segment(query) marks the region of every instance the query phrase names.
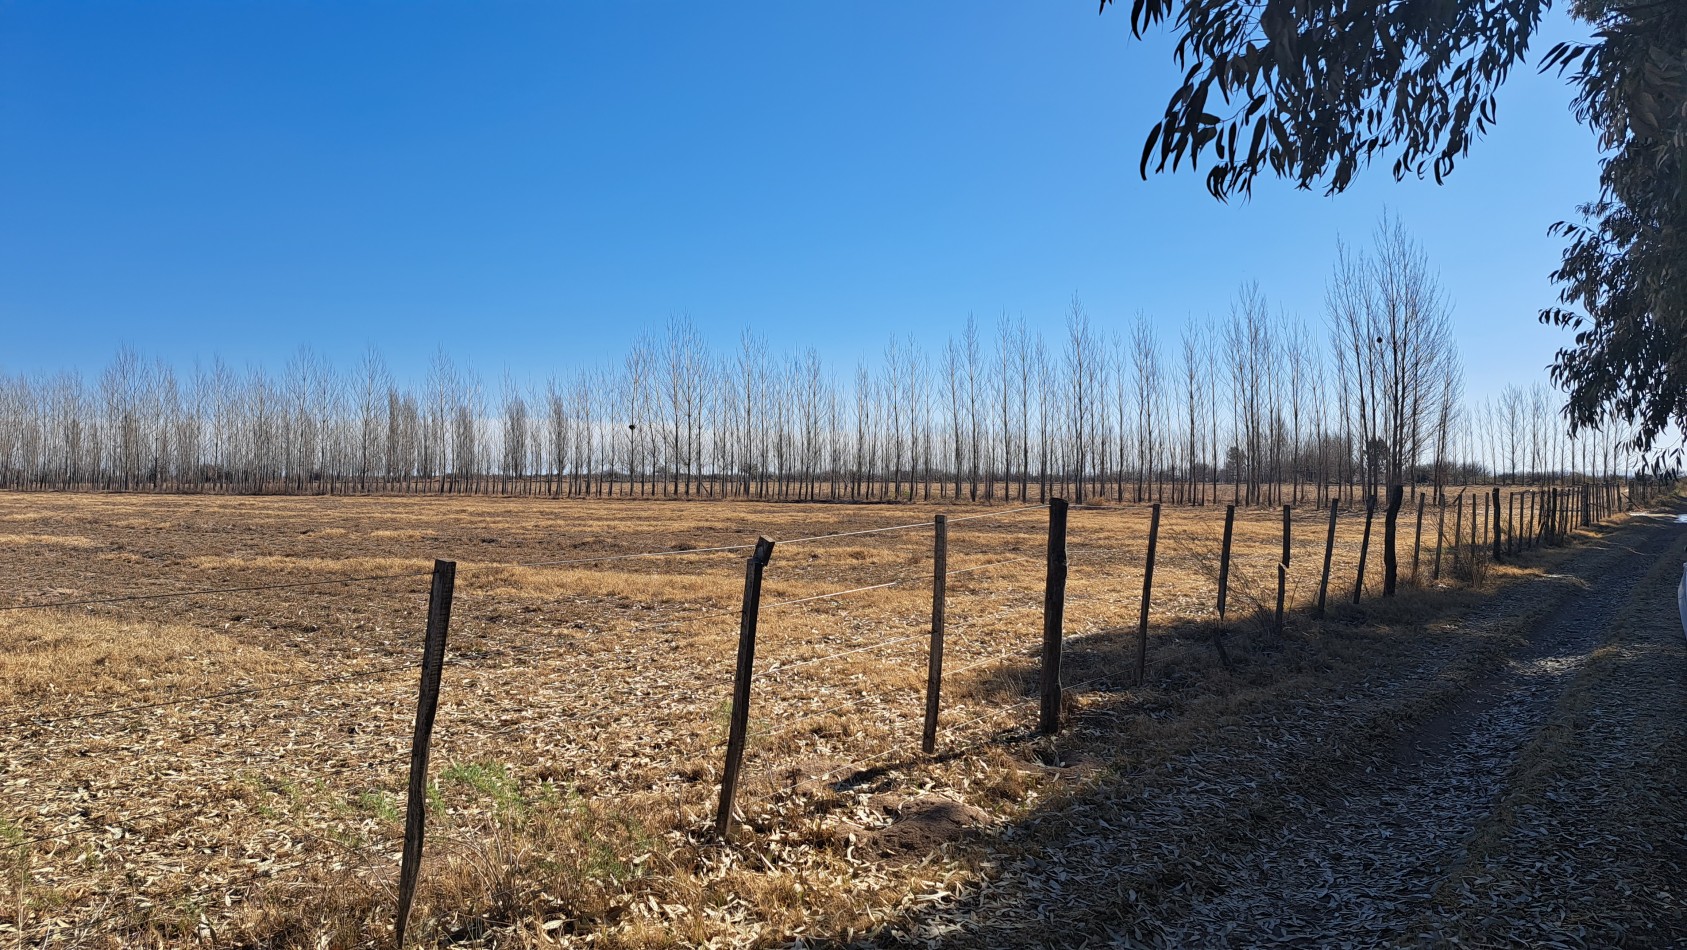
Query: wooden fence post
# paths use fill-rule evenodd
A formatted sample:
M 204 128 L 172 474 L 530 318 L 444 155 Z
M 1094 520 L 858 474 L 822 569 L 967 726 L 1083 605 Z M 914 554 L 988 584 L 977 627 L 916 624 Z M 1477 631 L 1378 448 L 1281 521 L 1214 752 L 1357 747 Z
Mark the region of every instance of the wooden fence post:
M 930 640 L 928 655 L 928 677 L 924 726 L 922 736 L 922 751 L 927 754 L 934 753 L 939 712 L 944 642 L 944 631 L 946 607 L 946 558 L 947 534 L 946 515 L 939 514 L 934 517 L 934 564 Z
M 1517 510 L 1517 493 L 1514 492 L 1505 496 L 1505 553 L 1517 553 L 1517 516 L 1513 511 Z
M 1419 585 L 1420 578 L 1419 570 L 1421 547 L 1421 539 L 1425 506 L 1425 496 L 1423 492 L 1417 492 L 1416 528 L 1415 529 L 1411 579 L 1414 586 Z
M 1235 504 L 1227 504 L 1221 549 L 1221 559 L 1218 583 L 1217 607 L 1220 623 L 1214 627 L 1212 634 L 1212 644 L 1222 664 L 1227 672 L 1233 672 L 1233 666 L 1225 648 L 1223 622 L 1226 613 L 1228 580 L 1234 524 Z
M 1471 526 L 1472 532 L 1470 538 L 1470 556 L 1473 562 L 1476 558 L 1479 547 L 1477 529 L 1478 507 L 1478 495 L 1473 493 L 1471 499 L 1472 505 Z
M 1366 563 L 1368 552 L 1368 545 L 1371 533 L 1375 504 L 1375 496 L 1367 496 L 1365 520 L 1360 550 L 1357 577 L 1353 597 L 1353 603 L 1359 604 L 1364 584 Z
M 1148 626 L 1153 576 L 1157 547 L 1157 537 L 1161 514 L 1161 503 L 1153 503 L 1151 511 L 1151 521 L 1146 556 L 1142 596 L 1137 639 L 1135 674 L 1135 684 L 1140 687 L 1145 683 Z
M 1488 492 L 1481 492 L 1481 530 L 1479 534 L 1476 528 L 1476 524 L 1473 520 L 1472 544 L 1474 548 L 1487 546 L 1484 540 L 1488 537 L 1491 529 L 1492 515 L 1490 508 Z
M 1060 729 L 1062 692 L 1061 681 L 1062 633 L 1067 567 L 1066 535 L 1068 502 L 1059 498 L 1051 498 L 1050 505 L 1045 586 L 1041 684 L 1040 732 L 1052 734 Z
M 765 537 L 760 537 L 752 554 L 746 561 L 746 574 L 741 613 L 740 632 L 729 726 L 729 737 L 716 820 L 716 834 L 720 841 L 729 840 L 733 819 L 734 799 L 745 749 L 755 650 L 755 643 L 763 574 L 772 554 L 775 542 Z
M 1221 621 L 1225 618 L 1227 601 L 1227 588 L 1231 554 L 1235 508 L 1235 504 L 1229 504 L 1226 511 L 1221 550 L 1221 558 L 1217 597 L 1217 611 Z
M 1286 575 L 1291 556 L 1291 506 L 1285 504 L 1282 508 L 1282 554 L 1278 567 L 1278 582 L 1275 617 L 1275 632 L 1280 637 L 1284 630 L 1284 616 L 1286 593 Z
M 1438 505 L 1438 515 L 1435 550 L 1432 573 L 1432 581 L 1438 581 L 1441 571 L 1442 554 L 1444 545 L 1446 502 L 1444 495 L 1440 499 Z
M 1463 499 L 1463 492 L 1454 499 L 1455 519 L 1453 543 L 1451 547 L 1452 569 L 1456 576 L 1460 563 L 1460 556 L 1462 543 Z
M 1502 560 L 1502 535 L 1500 513 L 1501 490 L 1497 484 L 1492 489 L 1491 521 L 1493 558 L 1496 563 Z
M 429 749 L 436 713 L 454 589 L 455 562 L 436 559 L 433 570 L 412 746 L 395 933 L 396 946 L 402 948 L 423 852 Z
M 1384 574 L 1383 597 L 1394 597 L 1397 586 L 1398 562 L 1396 546 L 1398 514 L 1403 502 L 1403 484 L 1394 484 L 1387 487 L 1384 534 Z
M 1332 561 L 1339 498 L 1331 498 L 1326 541 L 1321 577 L 1318 592 L 1316 616 L 1321 619 L 1325 616 L 1326 597 Z

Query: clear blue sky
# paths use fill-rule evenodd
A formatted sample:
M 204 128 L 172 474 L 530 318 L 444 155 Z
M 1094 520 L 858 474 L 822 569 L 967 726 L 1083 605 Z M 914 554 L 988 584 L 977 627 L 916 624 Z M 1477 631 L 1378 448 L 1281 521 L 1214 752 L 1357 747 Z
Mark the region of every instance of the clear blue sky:
M 493 379 L 506 368 L 525 378 L 621 356 L 634 332 L 686 312 L 723 347 L 748 325 L 782 349 L 814 344 L 839 372 L 880 353 L 888 334 L 912 330 L 934 348 L 972 312 L 988 324 L 1005 309 L 1057 333 L 1074 291 L 1104 327 L 1146 311 L 1173 335 L 1186 314 L 1223 313 L 1240 281 L 1258 280 L 1272 301 L 1318 323 L 1337 234 L 1364 241 L 1384 207 L 1401 215 L 1425 246 L 1453 297 L 1473 394 L 1539 378 L 1560 338 L 1532 318 L 1554 295 L 1548 277 L 1560 247 L 1544 230 L 1596 193 L 1596 147 L 1569 115 L 1564 84 L 1526 69 L 1504 88 L 1497 127 L 1446 185 L 1392 179 L 1382 165 L 1337 199 L 1262 180 L 1252 202 L 1217 204 L 1195 174 L 1138 179 L 1140 143 L 1177 81 L 1165 41 L 1131 42 L 1127 6 L 1098 16 L 1094 2 L 609 3 L 0 2 L 0 370 L 97 369 L 123 341 L 182 365 L 213 354 L 277 367 L 302 342 L 344 363 L 375 343 L 400 373 L 416 373 L 440 343 Z M 1547 40 L 1576 29 L 1556 13 Z

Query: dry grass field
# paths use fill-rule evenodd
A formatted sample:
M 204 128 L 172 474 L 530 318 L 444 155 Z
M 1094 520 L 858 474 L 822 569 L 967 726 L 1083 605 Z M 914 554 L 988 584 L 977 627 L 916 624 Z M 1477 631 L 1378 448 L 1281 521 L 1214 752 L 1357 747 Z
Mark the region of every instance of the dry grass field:
M 1325 514 L 1296 510 L 1288 633 L 1276 638 L 1255 611 L 1274 602 L 1281 513 L 1243 510 L 1237 521 L 1226 673 L 1210 643 L 1223 509 L 1164 509 L 1155 579 L 1147 685 L 1130 686 L 1148 509 L 1073 508 L 1065 672 L 1073 737 L 1033 737 L 1047 510 L 952 506 L 869 506 L 495 499 L 0 495 L 1 606 L 380 576 L 377 580 L 0 612 L 0 944 L 49 947 L 214 946 L 338 947 L 390 943 L 409 741 L 431 558 L 460 563 L 433 760 L 428 848 L 412 930 L 418 945 L 662 947 L 904 937 L 896 922 L 980 885 L 1024 816 L 1119 763 L 1194 747 L 1238 709 L 1366 681 L 1470 595 L 1452 577 L 1380 604 L 1381 553 L 1373 546 L 1365 604 L 1314 624 L 1304 610 L 1317 591 Z M 710 837 L 728 719 L 744 549 L 759 533 L 780 541 L 766 574 L 740 834 L 729 848 Z M 919 754 L 931 578 L 931 515 L 949 514 L 948 640 L 942 725 L 935 757 Z M 1362 518 L 1342 516 L 1329 599 L 1351 599 Z M 1488 586 L 1550 570 L 1554 550 L 1488 572 Z M 554 564 L 663 550 L 682 554 Z

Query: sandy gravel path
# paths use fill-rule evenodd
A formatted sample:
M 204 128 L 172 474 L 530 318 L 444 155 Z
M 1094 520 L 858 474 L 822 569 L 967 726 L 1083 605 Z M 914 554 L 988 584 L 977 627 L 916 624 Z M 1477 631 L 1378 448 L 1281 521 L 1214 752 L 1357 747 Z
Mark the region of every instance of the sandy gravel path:
M 1471 633 L 1526 617 L 1521 641 L 1487 674 L 1451 693 L 1445 681 L 1457 647 L 1428 649 L 1420 664 L 1370 688 L 1221 729 L 1210 747 L 1098 787 L 1032 819 L 1024 836 L 1037 842 L 1009 858 L 997 880 L 970 896 L 899 927 L 890 942 L 950 946 L 1687 946 L 1687 781 L 1687 656 L 1673 608 L 1687 530 L 1672 516 L 1641 518 L 1589 545 L 1554 575 L 1511 587 L 1460 622 Z

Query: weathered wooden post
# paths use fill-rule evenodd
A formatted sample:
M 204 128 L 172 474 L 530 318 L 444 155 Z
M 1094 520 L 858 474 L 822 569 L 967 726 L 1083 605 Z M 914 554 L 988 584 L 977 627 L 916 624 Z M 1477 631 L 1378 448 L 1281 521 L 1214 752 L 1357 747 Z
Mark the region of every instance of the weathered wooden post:
M 1061 498 L 1050 499 L 1045 586 L 1041 684 L 1040 732 L 1051 735 L 1060 729 L 1062 692 L 1061 681 L 1062 634 L 1065 589 L 1068 569 L 1066 539 L 1068 503 Z
M 1411 581 L 1414 586 L 1418 585 L 1420 580 L 1419 571 L 1422 532 L 1425 509 L 1425 496 L 1423 492 L 1417 492 L 1416 525 L 1415 529 Z
M 1316 616 L 1321 619 L 1325 616 L 1326 598 L 1333 553 L 1333 544 L 1335 536 L 1339 498 L 1332 498 L 1330 504 L 1326 542 L 1317 600 Z
M 1440 574 L 1445 535 L 1446 500 L 1443 494 L 1438 503 L 1438 514 L 1435 549 L 1432 572 L 1432 581 L 1438 581 Z
M 1517 493 L 1513 492 L 1505 495 L 1505 553 L 1517 553 L 1517 512 Z
M 1228 578 L 1230 565 L 1235 509 L 1235 504 L 1227 504 L 1221 549 L 1221 557 L 1217 596 L 1217 611 L 1221 621 L 1225 618 L 1226 612 Z
M 1368 552 L 1368 545 L 1371 533 L 1374 514 L 1375 502 L 1374 494 L 1366 498 L 1366 507 L 1365 520 L 1360 550 L 1356 582 L 1353 595 L 1353 603 L 1360 603 L 1365 577 L 1365 571 Z
M 1471 505 L 1472 511 L 1471 518 L 1470 555 L 1473 563 L 1475 561 L 1479 548 L 1477 530 L 1478 506 L 1478 495 L 1474 492 L 1471 497 Z
M 402 948 L 423 854 L 429 746 L 436 715 L 454 589 L 455 561 L 436 560 L 433 570 L 421 667 L 419 694 L 413 734 L 395 933 L 396 946 Z
M 1136 648 L 1135 682 L 1137 686 L 1142 686 L 1145 682 L 1147 639 L 1153 575 L 1157 546 L 1157 537 L 1161 514 L 1161 503 L 1153 503 L 1151 511 L 1151 521 L 1145 563 L 1144 578 Z
M 1396 545 L 1398 515 L 1403 502 L 1403 484 L 1388 485 L 1386 500 L 1384 550 L 1384 574 L 1383 597 L 1394 597 L 1397 586 L 1398 563 Z
M 1291 556 L 1291 506 L 1285 504 L 1282 508 L 1282 550 L 1277 572 L 1278 580 L 1275 616 L 1275 632 L 1280 637 L 1284 630 L 1284 617 L 1286 593 L 1286 575 Z
M 938 514 L 934 520 L 934 556 L 930 643 L 928 651 L 928 677 L 924 726 L 922 736 L 922 751 L 927 754 L 935 752 L 935 740 L 939 714 L 943 656 L 946 603 L 946 550 L 947 534 L 946 515 Z
M 1493 559 L 1497 564 L 1502 558 L 1502 535 L 1500 514 L 1501 494 L 1501 488 L 1496 484 L 1492 489 L 1491 518 Z
M 1451 547 L 1452 563 L 1452 569 L 1456 577 L 1459 568 L 1462 543 L 1462 532 L 1463 492 L 1454 499 L 1455 519 L 1453 538 L 1453 543 Z
M 741 611 L 740 631 L 729 725 L 729 737 L 716 820 L 716 835 L 722 841 L 729 840 L 734 814 L 734 799 L 741 769 L 746 742 L 755 650 L 755 643 L 763 574 L 776 542 L 760 536 L 752 555 L 746 559 L 746 575 Z
M 1227 672 L 1233 671 L 1233 666 L 1225 648 L 1223 622 L 1226 614 L 1228 581 L 1235 514 L 1235 503 L 1227 504 L 1221 548 L 1221 556 L 1217 596 L 1217 610 L 1220 622 L 1212 631 L 1212 644 L 1222 664 Z

